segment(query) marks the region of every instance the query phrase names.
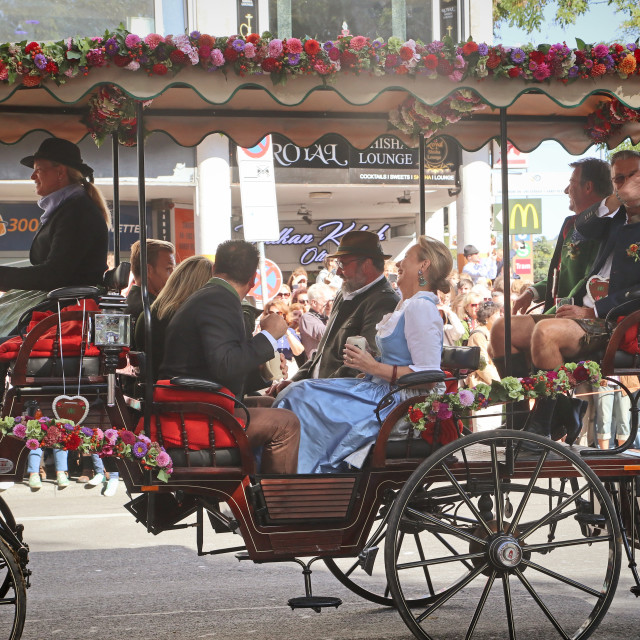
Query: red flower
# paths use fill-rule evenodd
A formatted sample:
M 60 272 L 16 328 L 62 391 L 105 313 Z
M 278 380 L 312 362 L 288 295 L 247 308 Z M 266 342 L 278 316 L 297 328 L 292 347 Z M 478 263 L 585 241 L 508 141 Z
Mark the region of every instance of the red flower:
M 634 51 L 634 55 L 635 57 L 637 62 L 640 64 L 640 48 L 638 48 Z
M 449 62 L 442 57 L 438 62 L 438 73 L 442 75 L 447 75 L 451 74 L 453 70 L 453 66 Z
M 210 57 L 211 53 L 211 47 L 207 46 L 208 45 L 204 45 L 199 47 L 198 52 L 200 60 L 206 60 Z
M 581 50 L 575 50 L 576 62 L 577 65 L 583 64 L 586 60 L 586 54 Z
M 545 62 L 545 57 L 543 53 L 539 51 L 535 50 L 537 51 L 532 51 L 529 55 L 530 60 L 536 63 L 537 64 L 541 64 Z
M 486 62 L 487 66 L 489 69 L 495 69 L 500 64 L 501 60 L 501 56 L 494 53 L 492 53 L 488 56 L 487 63 Z
M 49 59 L 46 66 L 45 71 L 50 74 L 56 74 L 59 70 L 58 66 L 54 61 L 50 60 Z
M 155 64 L 152 69 L 153 73 L 157 75 L 165 75 L 168 71 L 167 67 L 163 64 Z
M 477 43 L 473 42 L 468 42 L 464 44 L 463 49 L 463 54 L 468 56 L 469 55 L 478 51 L 478 47 Z
M 66 441 L 65 448 L 71 451 L 77 450 L 82 443 L 81 438 L 75 433 L 71 433 L 68 437 Z
M 617 43 L 614 45 L 615 51 L 618 55 L 619 54 L 624 50 L 624 47 L 618 43 Z
M 188 57 L 185 53 L 180 50 L 176 49 L 176 50 L 172 51 L 170 55 L 170 59 L 173 64 L 180 65 L 186 65 L 189 61 Z
M 319 42 L 313 39 L 308 39 L 304 44 L 304 49 L 307 54 L 312 56 L 316 55 L 320 52 L 321 48 Z
M 132 60 L 132 58 L 128 56 L 124 56 L 117 54 L 113 57 L 113 59 L 114 63 L 119 67 L 126 67 Z
M 36 52 L 40 50 L 40 46 L 39 43 L 35 42 L 30 42 L 25 48 L 25 53 L 30 54 L 33 52 Z
M 343 65 L 347 67 L 352 67 L 356 65 L 358 61 L 357 55 L 350 51 L 346 50 L 341 53 L 340 59 Z
M 415 407 L 410 407 L 409 410 L 409 417 L 412 422 L 417 423 L 420 419 L 424 418 L 424 413 L 419 409 L 413 408 Z
M 520 76 L 520 69 L 517 67 L 513 67 L 508 70 L 508 76 L 511 78 L 515 78 Z
M 24 75 L 22 78 L 22 84 L 27 87 L 34 87 L 39 85 L 41 81 L 41 76 L 37 75 L 38 76 L 28 75 Z
M 437 56 L 433 54 L 428 54 L 424 59 L 424 64 L 425 68 L 430 69 L 432 70 L 437 68 L 438 60 Z
M 250 33 L 246 38 L 246 42 L 250 43 L 255 44 L 260 41 L 260 35 L 256 33 Z
M 395 68 L 395 73 L 399 75 L 403 75 L 408 74 L 409 70 L 406 66 L 402 65 L 400 65 Z
M 340 58 L 340 52 L 338 48 L 337 47 L 333 47 L 329 50 L 328 55 L 330 59 L 330 60 L 335 61 L 334 62 L 339 60 Z
M 595 77 L 597 77 L 601 76 L 605 74 L 607 70 L 605 65 L 602 63 L 597 63 L 599 64 L 595 64 L 591 70 L 591 75 Z
M 224 51 L 223 53 L 225 60 L 229 62 L 233 62 L 237 60 L 239 56 L 238 52 L 232 47 L 227 47 Z
M 589 376 L 589 372 L 588 372 L 587 368 L 582 365 L 576 367 L 573 374 L 577 383 L 582 382 L 587 380 Z
M 400 50 L 400 56 L 404 61 L 408 61 L 413 59 L 414 55 L 413 49 L 407 46 L 403 46 Z
M 267 72 L 272 72 L 278 69 L 278 65 L 276 59 L 272 57 L 267 57 L 261 64 L 262 69 Z

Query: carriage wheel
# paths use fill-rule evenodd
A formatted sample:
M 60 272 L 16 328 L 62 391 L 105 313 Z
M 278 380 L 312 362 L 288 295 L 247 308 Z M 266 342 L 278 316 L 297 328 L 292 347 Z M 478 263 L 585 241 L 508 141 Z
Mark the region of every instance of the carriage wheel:
M 26 612 L 26 586 L 21 568 L 12 551 L 2 539 L 0 539 L 0 628 L 2 635 L 10 640 L 19 640 L 22 634 Z M 8 632 L 8 636 L 3 635 Z
M 393 500 L 383 502 L 376 519 L 376 525 L 359 557 L 333 558 L 325 558 L 324 562 L 330 571 L 339 582 L 354 593 L 367 600 L 385 606 L 395 606 L 389 587 L 384 568 L 385 541 L 387 533 L 387 523 Z M 416 550 L 424 557 L 424 551 L 420 548 L 421 542 L 418 531 L 405 526 L 395 547 L 396 558 Z M 418 585 L 411 593 L 406 595 L 406 599 L 410 606 L 426 605 L 443 594 L 435 589 L 428 580 L 425 584 Z M 441 512 L 452 508 L 457 499 L 451 492 L 445 490 L 432 497 L 432 507 Z M 368 554 L 373 554 L 374 558 L 368 572 L 365 569 Z M 466 573 L 463 569 L 459 579 L 463 579 Z M 448 588 L 455 587 L 455 583 Z
M 430 640 L 439 628 L 456 629 L 457 637 L 472 638 L 588 638 L 607 612 L 617 585 L 621 563 L 620 532 L 611 501 L 600 480 L 583 461 L 566 447 L 536 435 L 516 431 L 500 430 L 466 436 L 440 449 L 421 464 L 397 496 L 388 521 L 384 560 L 390 591 L 401 616 L 416 637 Z M 446 491 L 458 494 L 456 509 L 443 512 L 431 508 L 430 494 Z M 422 552 L 396 554 L 405 530 L 419 531 Z M 408 596 L 427 583 L 440 594 L 425 606 L 413 608 Z M 535 452 L 524 452 L 523 442 L 539 449 Z

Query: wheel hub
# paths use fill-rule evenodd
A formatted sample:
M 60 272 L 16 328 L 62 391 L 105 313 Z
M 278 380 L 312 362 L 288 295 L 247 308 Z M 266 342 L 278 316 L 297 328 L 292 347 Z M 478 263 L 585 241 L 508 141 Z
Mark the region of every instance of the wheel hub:
M 500 536 L 492 540 L 489 546 L 488 553 L 490 562 L 496 569 L 503 570 L 507 570 L 512 569 L 518 566 L 522 560 L 523 556 L 522 549 L 516 538 L 510 536 Z

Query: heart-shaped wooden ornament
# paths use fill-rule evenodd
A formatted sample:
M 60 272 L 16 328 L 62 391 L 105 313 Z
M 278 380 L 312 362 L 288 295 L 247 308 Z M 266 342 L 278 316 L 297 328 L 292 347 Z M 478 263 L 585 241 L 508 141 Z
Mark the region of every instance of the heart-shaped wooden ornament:
M 587 285 L 588 291 L 593 300 L 597 301 L 607 296 L 608 294 L 609 280 L 603 279 L 597 276 L 592 276 L 589 280 Z
M 77 395 L 72 397 L 65 395 L 60 395 L 55 398 L 52 405 L 53 412 L 57 420 L 64 420 L 73 421 L 75 425 L 81 424 L 86 417 L 89 411 L 89 402 L 85 397 Z

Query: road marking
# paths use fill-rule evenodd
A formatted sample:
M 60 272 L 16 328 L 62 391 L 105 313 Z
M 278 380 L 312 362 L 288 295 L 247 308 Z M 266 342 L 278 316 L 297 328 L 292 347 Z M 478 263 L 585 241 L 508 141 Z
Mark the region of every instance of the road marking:
M 99 519 L 123 517 L 132 518 L 132 515 L 128 512 L 124 513 L 110 514 L 89 514 L 67 515 L 43 516 L 24 517 L 18 518 L 19 522 L 51 521 L 57 520 L 80 519 L 94 519 L 99 518 Z

